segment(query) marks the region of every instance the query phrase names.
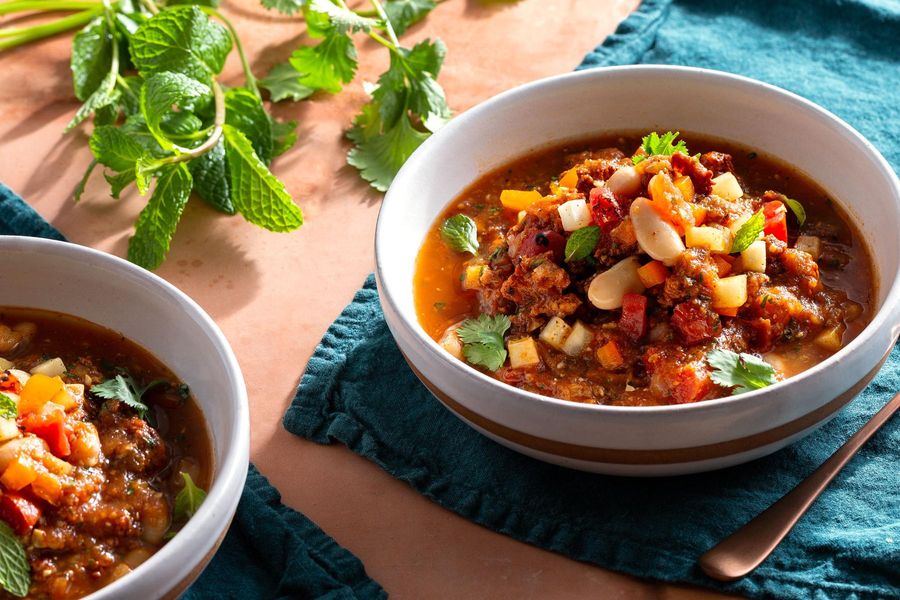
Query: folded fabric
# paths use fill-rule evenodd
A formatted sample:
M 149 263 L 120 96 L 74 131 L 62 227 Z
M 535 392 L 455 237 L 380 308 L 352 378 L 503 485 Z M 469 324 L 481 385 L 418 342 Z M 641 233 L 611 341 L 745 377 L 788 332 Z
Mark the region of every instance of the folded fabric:
M 383 320 L 372 276 L 326 333 L 308 365 L 295 398 L 283 420 L 287 430 L 322 444 L 342 443 L 443 506 L 475 522 L 528 543 L 577 559 L 643 577 L 702 585 L 755 597 L 800 598 L 884 598 L 900 596 L 900 471 L 895 464 L 900 441 L 900 420 L 887 424 L 849 464 L 776 551 L 754 574 L 734 584 L 720 584 L 705 577 L 694 564 L 700 554 L 771 504 L 817 467 L 900 388 L 900 348 L 895 348 L 876 380 L 833 420 L 806 439 L 768 457 L 738 467 L 706 474 L 664 479 L 624 479 L 576 472 L 523 457 L 481 436 L 443 408 L 415 378 L 400 355 Z M 900 82 L 895 43 L 900 39 L 900 7 L 896 3 L 847 1 L 756 3 L 647 0 L 607 41 L 587 57 L 581 67 L 646 62 L 685 64 L 721 69 L 760 78 L 799 93 L 837 112 L 881 148 L 896 169 L 900 163 L 900 149 L 894 141 L 900 132 L 894 91 Z
M 181 597 L 190 600 L 213 599 L 255 600 L 296 598 L 338 600 L 364 600 L 387 597 L 378 583 L 368 577 L 362 564 L 354 555 L 339 545 L 305 516 L 281 504 L 278 492 L 251 463 L 236 514 L 220 548 L 200 577 Z M 22 235 L 64 240 L 63 236 L 6 186 L 0 183 L 0 235 Z

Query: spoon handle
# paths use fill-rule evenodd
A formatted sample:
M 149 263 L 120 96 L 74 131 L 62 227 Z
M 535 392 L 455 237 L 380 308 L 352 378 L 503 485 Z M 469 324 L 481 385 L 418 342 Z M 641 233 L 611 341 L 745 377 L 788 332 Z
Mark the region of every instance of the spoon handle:
M 782 498 L 701 556 L 698 562 L 702 570 L 711 578 L 722 581 L 733 581 L 750 573 L 765 560 L 838 473 L 870 437 L 900 409 L 900 393 L 898 393 L 820 467 Z

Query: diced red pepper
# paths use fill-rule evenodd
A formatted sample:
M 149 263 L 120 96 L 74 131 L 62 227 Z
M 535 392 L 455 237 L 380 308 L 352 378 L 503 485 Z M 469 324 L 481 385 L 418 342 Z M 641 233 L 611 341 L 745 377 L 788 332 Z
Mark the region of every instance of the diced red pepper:
M 71 449 L 69 438 L 72 433 L 65 421 L 65 413 L 59 410 L 46 413 L 33 413 L 20 420 L 26 431 L 39 437 L 47 443 L 50 450 L 55 456 L 63 458 L 71 455 Z
M 20 394 L 22 390 L 22 384 L 15 375 L 7 371 L 0 374 L 0 392 L 9 392 L 17 394 Z
M 648 327 L 647 307 L 648 301 L 646 297 L 640 294 L 632 293 L 626 293 L 623 297 L 622 311 L 619 323 L 619 327 L 621 331 L 633 340 L 637 341 L 647 333 Z
M 34 502 L 19 493 L 10 491 L 5 491 L 0 498 L 0 518 L 8 524 L 14 530 L 17 535 L 24 536 L 29 534 L 41 516 L 41 508 Z
M 788 240 L 787 231 L 786 207 L 781 201 L 771 201 L 765 203 L 763 208 L 765 219 L 765 224 L 764 233 L 767 235 L 772 235 L 786 244 Z
M 613 193 L 605 186 L 591 188 L 589 198 L 590 207 L 594 222 L 599 226 L 604 233 L 608 233 L 622 221 L 622 213 L 621 208 Z
M 705 308 L 700 304 L 686 301 L 675 306 L 669 323 L 686 344 L 694 344 L 712 338 L 721 326 L 715 313 Z

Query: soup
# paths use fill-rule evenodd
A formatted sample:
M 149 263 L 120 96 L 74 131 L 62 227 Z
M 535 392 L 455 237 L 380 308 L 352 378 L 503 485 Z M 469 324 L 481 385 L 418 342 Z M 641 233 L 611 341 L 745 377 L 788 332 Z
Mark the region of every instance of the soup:
M 187 386 L 147 351 L 115 332 L 68 315 L 22 308 L 1 308 L 0 315 L 0 520 L 7 526 L 0 533 L 5 545 L 18 541 L 24 553 L 25 563 L 17 571 L 18 589 L 6 589 L 19 595 L 27 589 L 28 597 L 62 599 L 82 597 L 129 573 L 164 545 L 194 513 L 210 483 L 212 470 L 211 446 L 203 417 Z
M 636 406 L 690 403 L 758 389 L 816 365 L 852 340 L 870 320 L 874 295 L 872 263 L 862 239 L 840 207 L 813 180 L 759 151 L 716 139 L 655 133 L 648 135 L 613 135 L 535 152 L 481 177 L 447 207 L 431 228 L 418 255 L 414 283 L 416 311 L 422 327 L 451 354 L 503 382 L 533 392 L 576 402 Z

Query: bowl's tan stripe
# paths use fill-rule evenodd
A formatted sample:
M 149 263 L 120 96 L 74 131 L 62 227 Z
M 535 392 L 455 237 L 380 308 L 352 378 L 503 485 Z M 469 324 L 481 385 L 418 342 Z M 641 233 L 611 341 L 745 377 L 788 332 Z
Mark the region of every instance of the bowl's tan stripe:
M 449 408 L 479 427 L 511 442 L 545 453 L 567 458 L 600 463 L 628 465 L 655 464 L 673 464 L 714 459 L 745 452 L 768 445 L 800 432 L 827 418 L 839 410 L 857 395 L 875 376 L 888 357 L 889 350 L 875 367 L 853 386 L 833 400 L 814 411 L 794 420 L 769 430 L 733 440 L 707 445 L 682 448 L 643 450 L 613 449 L 577 445 L 539 437 L 513 429 L 489 419 L 461 405 L 439 389 L 420 373 L 404 355 L 411 369 L 427 388 Z

